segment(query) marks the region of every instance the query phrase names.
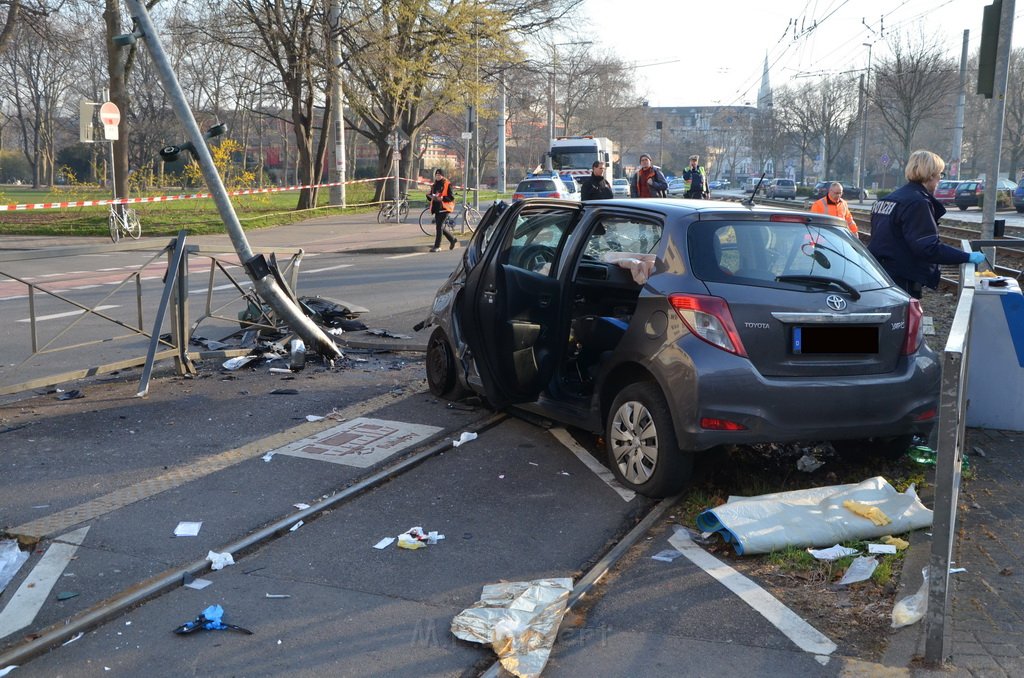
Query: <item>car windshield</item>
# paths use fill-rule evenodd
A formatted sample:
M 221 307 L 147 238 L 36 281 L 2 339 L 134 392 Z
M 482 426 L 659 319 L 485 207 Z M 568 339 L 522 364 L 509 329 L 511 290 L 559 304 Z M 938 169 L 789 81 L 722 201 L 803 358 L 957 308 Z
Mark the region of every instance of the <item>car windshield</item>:
M 691 265 L 697 277 L 709 282 L 723 282 L 782 288 L 819 288 L 814 279 L 834 279 L 851 288 L 861 291 L 891 286 L 884 273 L 862 245 L 844 229 L 792 222 L 741 221 L 737 222 L 703 222 L 695 224 L 688 232 L 688 252 Z
M 525 180 L 520 183 L 517 188 L 517 193 L 551 192 L 556 190 L 554 181 L 550 179 L 533 179 L 531 180 Z
M 553 168 L 557 170 L 567 169 L 590 168 L 593 162 L 598 159 L 596 147 L 564 147 L 552 151 L 551 159 Z

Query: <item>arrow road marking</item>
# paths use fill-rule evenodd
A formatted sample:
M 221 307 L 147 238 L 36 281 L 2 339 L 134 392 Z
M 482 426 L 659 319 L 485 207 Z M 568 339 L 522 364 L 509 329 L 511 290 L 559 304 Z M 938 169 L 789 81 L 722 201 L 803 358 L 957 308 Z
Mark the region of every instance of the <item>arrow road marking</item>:
M 13 595 L 4 610 L 0 612 L 0 638 L 3 638 L 31 624 L 48 597 L 53 587 L 60 577 L 84 539 L 90 527 L 86 526 L 57 538 Z

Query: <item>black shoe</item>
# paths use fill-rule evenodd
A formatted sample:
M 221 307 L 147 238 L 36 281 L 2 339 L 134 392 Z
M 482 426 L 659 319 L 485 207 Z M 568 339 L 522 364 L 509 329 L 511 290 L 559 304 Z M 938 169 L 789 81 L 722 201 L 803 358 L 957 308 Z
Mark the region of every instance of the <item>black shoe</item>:
M 434 247 L 430 249 L 430 252 L 437 252 L 441 251 L 440 247 Z
M 452 240 L 449 245 L 449 249 L 452 250 L 458 248 L 460 245 L 458 240 Z

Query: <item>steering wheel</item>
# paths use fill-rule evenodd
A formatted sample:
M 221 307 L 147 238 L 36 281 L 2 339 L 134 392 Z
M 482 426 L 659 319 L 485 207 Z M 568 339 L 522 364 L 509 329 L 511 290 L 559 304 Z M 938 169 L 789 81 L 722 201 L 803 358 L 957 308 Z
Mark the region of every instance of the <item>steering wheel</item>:
M 519 257 L 519 263 L 520 267 L 533 272 L 541 271 L 546 265 L 552 263 L 554 258 L 554 252 L 550 247 L 543 245 L 530 245 L 523 250 Z

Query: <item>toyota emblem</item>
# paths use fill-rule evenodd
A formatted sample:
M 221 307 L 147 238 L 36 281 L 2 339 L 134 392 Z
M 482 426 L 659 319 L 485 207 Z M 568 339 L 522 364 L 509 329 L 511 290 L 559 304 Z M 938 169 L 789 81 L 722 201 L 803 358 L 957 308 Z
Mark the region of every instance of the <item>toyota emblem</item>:
M 826 299 L 826 304 L 832 309 L 836 311 L 841 311 L 845 309 L 847 305 L 846 299 L 836 294 L 830 294 Z

